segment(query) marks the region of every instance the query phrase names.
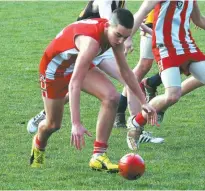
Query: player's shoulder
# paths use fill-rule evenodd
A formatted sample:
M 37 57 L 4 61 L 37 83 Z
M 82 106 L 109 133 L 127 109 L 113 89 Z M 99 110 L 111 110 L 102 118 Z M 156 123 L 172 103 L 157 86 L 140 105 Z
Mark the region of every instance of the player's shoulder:
M 91 19 L 86 19 L 74 22 L 73 25 L 73 26 L 77 25 L 78 26 L 87 27 L 87 29 L 95 27 L 99 28 L 103 28 L 104 27 L 106 22 L 108 22 L 108 20 L 104 18 L 93 18 Z
M 73 24 L 75 34 L 78 35 L 82 35 L 89 36 L 93 38 L 98 41 L 100 41 L 101 36 L 104 31 L 105 27 L 105 23 L 108 21 L 105 19 L 99 18 L 96 18 L 92 19 L 87 19 L 78 21 Z

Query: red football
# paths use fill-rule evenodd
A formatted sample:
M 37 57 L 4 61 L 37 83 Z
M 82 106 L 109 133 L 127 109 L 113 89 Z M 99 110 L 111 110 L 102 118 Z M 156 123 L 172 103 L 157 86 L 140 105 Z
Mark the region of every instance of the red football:
M 140 155 L 132 153 L 128 154 L 127 154 L 120 159 L 119 164 L 119 174 L 125 178 L 129 180 L 135 180 L 141 177 L 145 171 L 145 165 L 144 161 Z

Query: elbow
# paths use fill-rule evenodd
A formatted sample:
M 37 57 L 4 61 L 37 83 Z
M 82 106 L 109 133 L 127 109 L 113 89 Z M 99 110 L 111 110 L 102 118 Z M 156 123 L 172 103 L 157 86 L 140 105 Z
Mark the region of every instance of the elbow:
M 130 72 L 120 71 L 122 72 L 120 72 L 123 79 L 124 79 L 125 83 L 127 83 L 127 82 L 130 77 Z
M 72 91 L 79 90 L 80 91 L 82 87 L 82 84 L 75 80 L 71 80 L 69 86 L 69 92 L 74 92 Z

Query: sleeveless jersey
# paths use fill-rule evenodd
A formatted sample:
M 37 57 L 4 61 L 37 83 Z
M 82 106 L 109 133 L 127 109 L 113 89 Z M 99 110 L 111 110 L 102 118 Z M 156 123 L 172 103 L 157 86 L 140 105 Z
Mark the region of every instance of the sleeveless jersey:
M 167 0 L 160 3 L 156 5 L 154 12 L 153 38 L 153 52 L 157 61 L 162 60 L 160 59 L 168 57 L 171 55 L 175 56 L 184 54 L 189 53 L 195 53 L 200 51 L 196 45 L 194 40 L 192 37 L 190 29 L 190 18 L 193 8 L 194 0 L 183 0 L 177 1 Z
M 96 0 L 90 0 L 87 5 L 84 9 L 80 14 L 77 20 L 79 20 L 91 18 L 100 18 L 100 15 L 98 9 L 94 10 L 93 7 L 93 5 L 94 1 L 98 1 Z M 111 5 L 112 13 L 115 9 L 120 8 L 124 8 L 125 6 L 125 0 L 119 1 L 114 1 L 116 0 L 112 1 Z
M 101 46 L 101 38 L 104 32 L 104 28 L 107 21 L 106 19 L 87 19 L 89 20 L 84 20 L 75 22 L 71 24 L 64 28 L 48 46 L 45 51 L 39 66 L 40 72 L 40 74 L 44 75 L 46 78 L 51 79 L 62 78 L 70 73 L 74 72 L 73 71 L 76 59 L 79 52 L 76 46 L 75 45 L 75 37 L 78 35 L 82 35 L 89 36 L 96 40 L 98 43 L 99 41 L 100 47 L 99 54 L 108 49 L 110 47 L 106 47 L 106 48 Z

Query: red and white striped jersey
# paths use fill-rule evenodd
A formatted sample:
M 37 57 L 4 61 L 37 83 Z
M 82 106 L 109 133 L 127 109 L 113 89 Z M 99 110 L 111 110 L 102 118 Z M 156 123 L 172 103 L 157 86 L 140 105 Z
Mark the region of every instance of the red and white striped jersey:
M 190 31 L 190 19 L 194 4 L 196 0 L 181 0 L 177 1 L 167 0 L 161 2 L 156 5 L 154 12 L 154 26 L 153 31 L 154 29 L 153 38 L 153 52 L 157 61 L 158 61 L 171 55 L 182 55 L 188 53 L 194 53 L 199 51 L 198 47 L 197 47 L 193 38 Z
M 79 52 L 75 44 L 75 37 L 79 35 L 83 35 L 91 37 L 96 40 L 99 44 L 100 46 L 98 55 L 102 54 L 105 51 L 110 47 L 106 47 L 102 41 L 102 36 L 104 33 L 105 24 L 108 20 L 99 18 L 100 19 L 91 19 L 79 21 L 73 23 L 64 28 L 48 46 L 45 51 L 40 63 L 39 70 L 40 70 L 40 74 L 44 75 L 45 77 L 52 80 L 58 78 L 62 78 L 70 73 L 74 72 L 73 71 L 76 59 Z

